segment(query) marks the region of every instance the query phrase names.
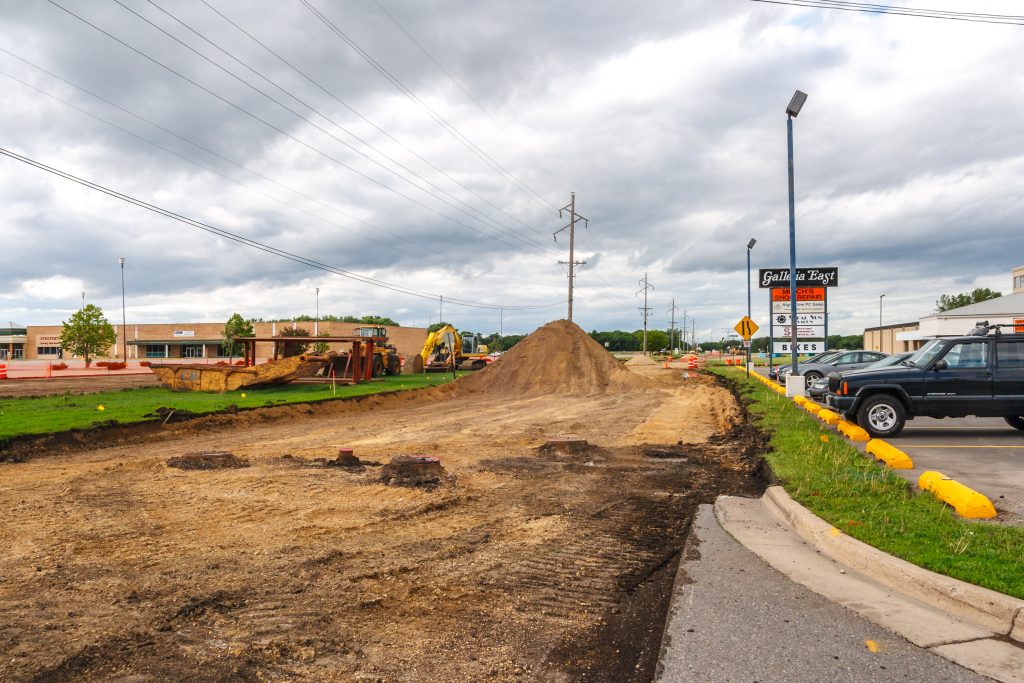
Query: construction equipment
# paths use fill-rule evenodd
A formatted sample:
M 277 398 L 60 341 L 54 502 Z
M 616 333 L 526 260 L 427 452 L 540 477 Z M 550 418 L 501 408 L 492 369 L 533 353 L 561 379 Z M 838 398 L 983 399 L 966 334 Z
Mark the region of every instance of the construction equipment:
M 387 329 L 380 327 L 362 327 L 355 330 L 355 335 L 320 337 L 240 337 L 235 340 L 244 346 L 242 365 L 157 363 L 150 364 L 150 369 L 166 387 L 176 391 L 202 391 L 221 392 L 256 386 L 284 383 L 292 381 L 332 381 L 358 383 L 384 375 L 398 375 L 402 366 L 396 348 L 388 343 Z M 351 343 L 351 350 L 322 353 L 295 353 L 299 350 L 313 343 L 333 343 Z M 273 342 L 273 357 L 265 363 L 256 364 L 256 342 Z
M 461 333 L 451 325 L 446 325 L 428 335 L 420 355 L 413 359 L 416 365 L 421 365 L 424 372 L 442 372 L 454 369 L 480 370 L 494 360 L 488 355 L 488 347 L 481 343 L 480 334 Z
M 401 359 L 395 346 L 388 343 L 387 329 L 383 327 L 357 327 L 354 331 L 356 336 L 366 339 L 372 339 L 374 346 L 374 356 L 371 374 L 375 377 L 385 375 L 392 376 L 400 374 L 401 368 Z

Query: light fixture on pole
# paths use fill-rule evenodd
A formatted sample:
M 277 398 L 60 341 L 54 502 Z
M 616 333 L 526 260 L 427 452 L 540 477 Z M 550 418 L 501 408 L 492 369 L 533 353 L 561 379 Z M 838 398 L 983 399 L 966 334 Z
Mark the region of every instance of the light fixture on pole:
M 788 182 L 789 206 L 790 275 L 789 282 L 791 310 L 791 352 L 792 376 L 797 376 L 798 341 L 797 319 L 797 305 L 796 292 L 797 288 L 796 273 L 795 220 L 794 162 L 793 147 L 793 118 L 797 117 L 808 95 L 797 89 L 786 109 L 787 117 Z
M 314 336 L 318 336 L 319 309 L 318 296 L 319 298 L 319 287 L 315 288 L 316 296 L 316 308 L 314 328 Z
M 124 265 L 126 260 L 123 256 L 119 257 L 119 261 L 121 272 L 122 298 L 122 327 L 121 331 L 122 343 L 122 353 L 124 362 L 127 362 L 126 338 L 127 340 L 126 319 L 125 294 L 124 273 Z
M 748 296 L 747 317 L 750 318 L 752 310 L 751 305 L 751 286 L 750 282 L 751 270 L 751 252 L 756 243 L 756 238 L 751 238 L 747 244 L 747 292 Z M 746 373 L 749 378 L 749 370 L 751 362 L 752 344 L 751 339 L 747 347 L 747 364 Z
M 879 296 L 879 330 L 878 334 L 879 346 L 879 351 L 883 350 L 882 349 L 882 337 L 883 305 L 883 300 L 886 295 L 884 293 Z

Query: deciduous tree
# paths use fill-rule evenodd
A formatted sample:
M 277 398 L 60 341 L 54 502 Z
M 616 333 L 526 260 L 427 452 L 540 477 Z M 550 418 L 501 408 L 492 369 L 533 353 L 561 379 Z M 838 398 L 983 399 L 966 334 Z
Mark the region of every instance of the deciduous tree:
M 1001 297 L 1003 293 L 986 288 L 977 288 L 970 292 L 951 295 L 941 295 L 936 302 L 936 308 L 939 313 L 996 298 Z
M 60 345 L 62 349 L 83 357 L 88 368 L 95 355 L 106 353 L 116 342 L 117 337 L 112 325 L 108 322 L 100 308 L 89 303 L 71 316 L 69 320 L 63 323 L 63 327 L 60 337 Z
M 241 337 L 254 336 L 254 326 L 252 321 L 246 320 L 238 313 L 234 313 L 228 320 L 225 325 L 223 332 L 223 344 L 228 354 L 230 360 L 235 355 L 240 355 L 242 351 L 240 343 L 235 342 L 236 338 Z

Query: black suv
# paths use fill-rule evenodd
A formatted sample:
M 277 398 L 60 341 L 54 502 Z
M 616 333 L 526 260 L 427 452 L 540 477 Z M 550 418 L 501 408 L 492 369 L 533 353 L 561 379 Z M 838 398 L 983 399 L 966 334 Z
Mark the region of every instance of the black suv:
M 876 437 L 890 437 L 900 433 L 907 420 L 919 416 L 937 417 L 990 416 L 1002 417 L 1014 428 L 1024 430 L 1024 334 L 999 334 L 999 327 L 982 323 L 967 336 L 933 339 L 901 364 L 884 368 L 855 370 L 830 378 L 826 402 Z M 995 328 L 995 335 L 986 334 Z

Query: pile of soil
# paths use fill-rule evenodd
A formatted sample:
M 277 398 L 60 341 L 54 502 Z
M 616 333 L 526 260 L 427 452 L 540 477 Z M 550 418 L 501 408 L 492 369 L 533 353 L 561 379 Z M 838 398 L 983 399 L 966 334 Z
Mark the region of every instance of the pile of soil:
M 557 320 L 539 328 L 513 347 L 491 366 L 457 382 L 453 388 L 456 393 L 485 393 L 489 395 L 516 397 L 552 394 L 589 395 L 633 389 L 654 388 L 657 384 L 626 369 L 602 346 L 577 325 L 566 320 Z
M 428 490 L 432 490 L 449 480 L 449 476 L 437 458 L 422 456 L 398 455 L 383 467 L 380 477 L 381 482 L 387 485 L 424 488 Z
M 167 459 L 167 466 L 187 470 L 204 470 L 249 467 L 249 462 L 227 451 L 198 451 L 186 453 L 181 456 L 174 457 Z
M 648 356 L 642 355 L 637 355 L 632 358 L 624 364 L 628 366 L 653 365 L 658 364 L 652 359 Z

